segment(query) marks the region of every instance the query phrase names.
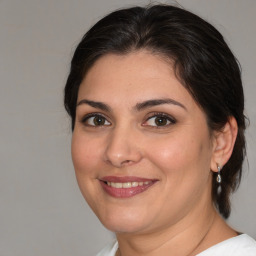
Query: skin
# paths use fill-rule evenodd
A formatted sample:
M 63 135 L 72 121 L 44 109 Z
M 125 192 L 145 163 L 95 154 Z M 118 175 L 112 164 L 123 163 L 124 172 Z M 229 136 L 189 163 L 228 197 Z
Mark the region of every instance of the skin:
M 79 186 L 82 193 L 89 205 L 106 228 L 115 232 L 119 243 L 120 255 L 124 256 L 129 255 L 173 255 L 177 256 L 194 255 L 217 243 L 236 235 L 235 231 L 225 224 L 214 208 L 211 199 L 212 171 L 217 171 L 217 164 L 224 165 L 231 155 L 237 131 L 236 121 L 232 117 L 221 132 L 210 132 L 206 122 L 205 114 L 176 77 L 169 63 L 165 62 L 162 58 L 145 51 L 138 51 L 125 55 L 108 54 L 100 58 L 87 73 L 79 88 L 76 121 L 72 141 L 72 157 Z M 157 182 L 146 191 L 130 198 L 116 198 L 109 195 L 104 191 L 99 181 L 103 176 L 134 176 L 157 180 Z M 149 104 L 138 110 L 138 104 L 156 99 L 171 99 L 171 102 L 153 106 Z M 95 113 L 102 116 L 103 122 L 99 125 L 95 125 Z M 157 122 L 160 112 L 166 124 L 159 126 Z M 108 108 L 103 109 L 101 105 L 87 102 L 101 102 Z

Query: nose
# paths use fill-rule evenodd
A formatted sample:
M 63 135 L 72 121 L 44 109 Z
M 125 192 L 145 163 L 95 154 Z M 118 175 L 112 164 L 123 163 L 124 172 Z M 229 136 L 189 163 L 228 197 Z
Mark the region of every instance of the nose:
M 105 161 L 110 164 L 118 168 L 119 168 L 137 163 L 142 159 L 142 153 L 138 145 L 138 135 L 136 135 L 136 132 L 131 129 L 127 128 L 123 128 L 119 127 L 121 128 L 115 128 L 111 133 L 107 139 L 107 143 L 104 155 Z

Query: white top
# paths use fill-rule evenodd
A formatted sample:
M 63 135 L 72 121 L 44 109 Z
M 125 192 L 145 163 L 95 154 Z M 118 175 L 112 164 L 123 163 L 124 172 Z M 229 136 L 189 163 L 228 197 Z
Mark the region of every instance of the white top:
M 226 240 L 220 243 L 213 246 L 195 256 L 256 256 L 256 241 L 252 238 L 245 234 L 243 234 Z M 114 241 L 98 253 L 97 256 L 115 256 L 115 254 L 118 248 L 118 244 L 117 241 Z

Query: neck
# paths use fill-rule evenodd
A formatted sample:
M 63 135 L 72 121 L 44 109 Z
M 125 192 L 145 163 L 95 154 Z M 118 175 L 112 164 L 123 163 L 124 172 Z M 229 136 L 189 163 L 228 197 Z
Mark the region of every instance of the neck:
M 197 207 L 195 210 L 175 224 L 164 228 L 164 229 L 134 234 L 128 234 L 120 233 L 116 235 L 119 243 L 119 250 L 117 255 L 126 256 L 130 255 L 137 256 L 141 255 L 148 256 L 153 256 L 157 255 L 166 256 L 164 255 L 173 256 L 188 256 L 197 254 L 217 243 L 236 235 L 235 232 L 225 224 L 225 223 L 217 213 L 215 209 L 211 204 L 207 207 Z

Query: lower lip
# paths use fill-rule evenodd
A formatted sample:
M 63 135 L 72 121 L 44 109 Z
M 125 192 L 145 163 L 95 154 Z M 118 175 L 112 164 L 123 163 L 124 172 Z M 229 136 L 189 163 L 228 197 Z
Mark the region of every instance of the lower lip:
M 102 181 L 100 181 L 100 183 L 102 186 L 105 192 L 111 196 L 117 198 L 129 198 L 141 193 L 145 191 L 155 183 L 156 182 L 153 182 L 149 184 L 141 186 L 134 187 L 128 188 L 116 188 L 109 186 L 105 183 Z

